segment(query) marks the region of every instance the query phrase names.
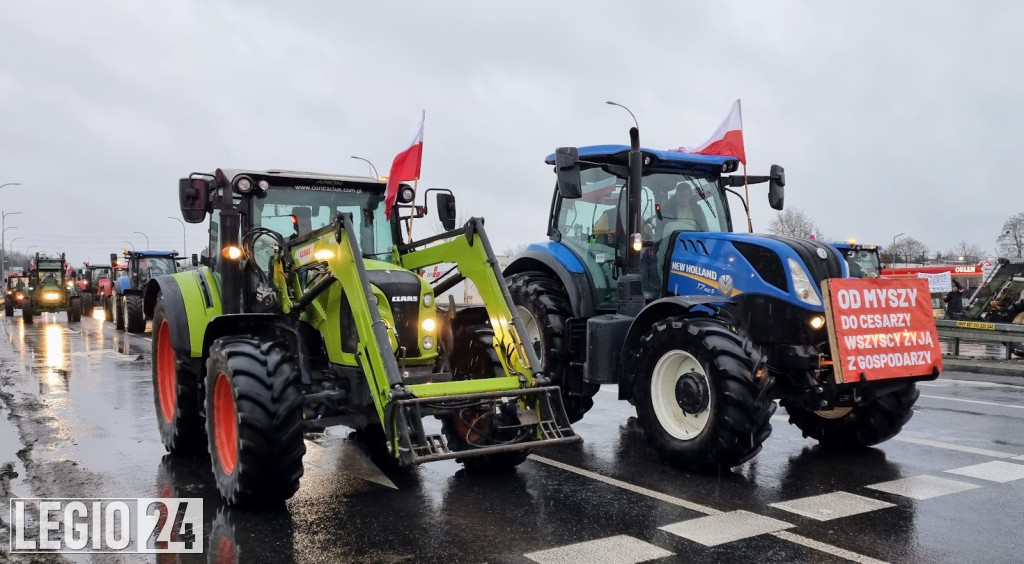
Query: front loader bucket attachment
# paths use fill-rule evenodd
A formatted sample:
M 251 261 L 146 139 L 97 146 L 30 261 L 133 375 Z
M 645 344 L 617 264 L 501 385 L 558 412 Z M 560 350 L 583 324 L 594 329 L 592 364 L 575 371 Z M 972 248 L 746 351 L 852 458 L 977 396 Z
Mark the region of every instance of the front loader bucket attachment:
M 387 407 L 388 417 L 398 435 L 398 457 L 401 463 L 408 465 L 448 459 L 457 459 L 564 444 L 582 442 L 582 438 L 573 432 L 563 405 L 559 388 L 555 386 L 463 394 L 438 397 L 412 397 L 392 400 Z M 455 450 L 443 434 L 426 434 L 421 421 L 426 416 L 455 416 L 467 408 L 495 410 L 498 405 L 517 406 L 517 424 L 504 429 L 517 428 L 522 439 L 498 444 L 470 445 Z

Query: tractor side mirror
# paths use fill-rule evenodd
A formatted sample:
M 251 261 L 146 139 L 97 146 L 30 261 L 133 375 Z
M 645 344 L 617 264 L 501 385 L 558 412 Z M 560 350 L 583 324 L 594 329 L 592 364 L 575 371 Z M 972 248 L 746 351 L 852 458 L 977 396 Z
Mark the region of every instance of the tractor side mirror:
M 118 257 L 116 253 L 111 253 L 110 256 L 111 267 L 116 268 L 118 264 Z
M 191 256 L 191 264 L 194 268 L 199 266 L 199 259 L 197 254 L 193 253 Z
M 202 223 L 205 219 L 208 200 L 211 190 L 211 181 L 206 179 L 198 178 L 187 178 L 183 179 L 179 179 L 179 203 L 183 219 L 189 223 Z
M 769 191 L 768 197 L 770 206 L 776 210 L 782 210 L 784 207 L 784 198 L 785 176 L 784 167 L 774 164 L 770 168 Z
M 578 157 L 578 151 L 576 147 L 561 147 L 556 149 L 555 156 L 555 161 L 557 184 L 557 188 L 560 195 L 566 199 L 576 199 L 582 197 L 582 187 L 580 167 Z
M 436 197 L 436 203 L 438 218 L 445 230 L 454 230 L 456 223 L 456 206 L 454 194 L 449 193 L 439 192 Z

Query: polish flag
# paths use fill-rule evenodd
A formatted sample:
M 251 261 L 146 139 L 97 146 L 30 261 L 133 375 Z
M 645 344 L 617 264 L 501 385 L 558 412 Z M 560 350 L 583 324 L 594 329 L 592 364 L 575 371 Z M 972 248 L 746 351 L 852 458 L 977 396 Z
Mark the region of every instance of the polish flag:
M 746 164 L 742 128 L 742 118 L 740 100 L 736 100 L 726 118 L 707 141 L 701 145 L 694 147 L 679 147 L 673 151 L 707 155 L 730 156 L 737 157 L 741 163 Z
M 388 179 L 385 198 L 385 215 L 389 217 L 397 196 L 399 182 L 418 180 L 420 178 L 424 132 L 425 110 L 421 116 L 421 120 L 416 132 L 407 144 L 406 148 L 399 152 L 392 163 Z

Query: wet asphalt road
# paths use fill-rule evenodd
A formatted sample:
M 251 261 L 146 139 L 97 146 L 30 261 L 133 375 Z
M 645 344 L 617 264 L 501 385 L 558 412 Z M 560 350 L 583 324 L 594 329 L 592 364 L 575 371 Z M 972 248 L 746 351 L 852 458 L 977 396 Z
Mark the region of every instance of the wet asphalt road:
M 774 419 L 775 431 L 758 457 L 733 472 L 718 476 L 693 475 L 663 467 L 647 453 L 641 433 L 630 423 L 631 406 L 617 400 L 613 386 L 599 392 L 596 406 L 575 428 L 585 443 L 538 452 L 512 475 L 483 478 L 466 474 L 455 462 L 431 463 L 403 473 L 380 473 L 347 439 L 344 427 L 308 439 L 305 474 L 299 491 L 282 510 L 254 513 L 224 508 L 217 497 L 206 460 L 167 459 L 157 434 L 150 376 L 149 336 L 126 335 L 93 318 L 70 326 L 63 315 L 48 315 L 28 327 L 19 319 L 0 318 L 0 463 L 12 462 L 5 474 L 17 473 L 3 495 L 50 497 L 205 497 L 204 555 L 170 555 L 159 562 L 239 561 L 244 562 L 713 562 L 1020 562 L 1024 543 L 1024 387 L 951 373 L 923 385 L 915 416 L 898 438 L 857 456 L 822 452 L 786 423 L 783 409 Z M 5 509 L 0 517 L 6 536 L 8 517 Z

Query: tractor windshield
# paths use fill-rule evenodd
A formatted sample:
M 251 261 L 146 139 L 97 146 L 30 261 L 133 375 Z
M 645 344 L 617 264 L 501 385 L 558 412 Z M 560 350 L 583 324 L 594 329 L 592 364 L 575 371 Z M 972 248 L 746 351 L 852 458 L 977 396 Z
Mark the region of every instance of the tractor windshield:
M 8 280 L 7 289 L 15 291 L 21 291 L 24 289 L 25 285 L 23 277 L 9 277 Z
M 177 266 L 174 260 L 168 257 L 144 257 L 139 259 L 139 269 L 146 277 L 151 278 L 168 274 L 174 274 L 177 270 Z
M 643 239 L 652 243 L 645 253 L 645 286 L 651 289 L 652 295 L 659 287 L 666 255 L 671 245 L 667 239 L 676 231 L 722 232 L 730 230 L 728 210 L 722 193 L 714 176 L 685 174 L 675 170 L 649 169 L 644 172 L 641 200 L 641 226 Z M 600 167 L 594 167 L 581 171 L 583 196 L 577 199 L 564 199 L 560 201 L 556 226 L 561 235 L 561 242 L 573 248 L 584 261 L 594 281 L 604 305 L 615 303 L 615 280 L 620 270 L 614 266 L 616 258 L 625 256 L 627 236 L 626 201 L 626 179 Z
M 91 271 L 90 281 L 94 284 L 98 284 L 101 279 L 105 278 L 109 279 L 112 278 L 111 268 L 107 267 L 94 267 Z
M 384 214 L 384 191 L 351 188 L 319 187 L 315 190 L 299 187 L 273 187 L 264 199 L 255 200 L 252 227 L 264 227 L 277 232 L 286 239 L 307 233 L 327 225 L 340 213 L 350 213 L 356 230 L 355 236 L 361 248 L 364 257 L 387 261 L 391 255 L 393 242 L 390 224 Z M 257 241 L 256 249 L 259 255 L 268 249 L 261 249 L 269 244 L 266 238 Z M 260 264 L 265 267 L 267 261 L 261 260 Z
M 849 265 L 850 273 L 851 277 L 864 278 L 874 278 L 879 276 L 880 272 L 880 262 L 877 250 L 851 249 L 847 249 L 842 252 Z

